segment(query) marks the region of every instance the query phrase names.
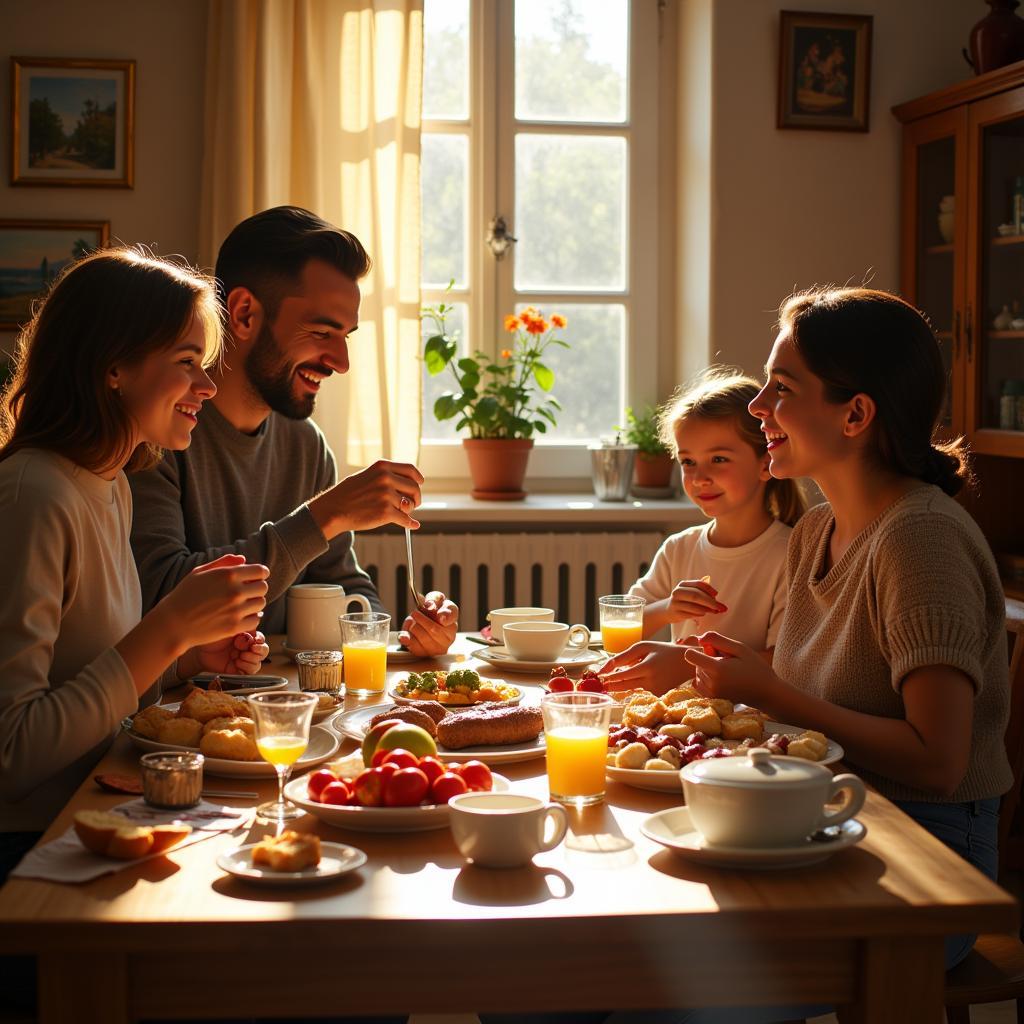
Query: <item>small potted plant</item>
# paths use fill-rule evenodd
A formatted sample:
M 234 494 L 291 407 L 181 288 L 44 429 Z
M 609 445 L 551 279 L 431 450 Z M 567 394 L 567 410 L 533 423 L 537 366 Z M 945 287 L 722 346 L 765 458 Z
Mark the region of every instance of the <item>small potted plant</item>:
M 647 488 L 663 488 L 669 485 L 673 467 L 672 455 L 659 436 L 658 409 L 649 406 L 638 416 L 630 406 L 626 410 L 626 425 L 620 428 L 627 443 L 635 445 L 637 449 L 634 470 L 635 486 Z
M 438 421 L 455 420 L 455 430 L 468 430 L 469 437 L 463 439 L 473 481 L 472 497 L 485 500 L 512 500 L 524 498 L 523 482 L 534 433 L 545 433 L 549 425 L 554 426 L 561 406 L 551 393 L 556 375 L 544 361 L 545 353 L 553 344 L 567 349 L 569 345 L 555 334 L 566 326 L 565 318 L 555 313 L 548 319 L 533 307 L 504 317 L 504 329 L 510 336 L 508 347 L 502 348 L 496 359 L 481 351 L 458 359 L 458 341 L 447 332 L 446 317 L 452 306 L 442 303 L 422 309 L 422 316 L 432 321 L 435 329 L 425 344 L 424 361 L 431 376 L 450 370 L 456 387 L 442 394 L 434 403 L 433 412 Z

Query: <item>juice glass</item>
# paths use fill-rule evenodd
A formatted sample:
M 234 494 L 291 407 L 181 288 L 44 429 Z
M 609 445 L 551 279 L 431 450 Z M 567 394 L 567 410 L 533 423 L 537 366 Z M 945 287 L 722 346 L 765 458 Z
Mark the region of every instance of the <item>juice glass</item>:
M 378 612 L 358 612 L 340 616 L 345 684 L 347 693 L 359 695 L 377 694 L 384 690 L 386 677 L 386 653 L 390 627 L 390 615 Z
M 599 598 L 600 629 L 605 652 L 614 655 L 626 649 L 643 638 L 643 610 L 646 602 L 644 598 L 625 595 L 609 595 Z
M 608 750 L 608 731 L 613 700 L 609 695 L 578 691 L 545 695 L 541 703 L 545 733 L 547 773 L 551 800 L 579 806 L 600 802 L 604 798 L 606 757 Z
M 255 694 L 249 698 L 255 726 L 256 745 L 262 757 L 275 767 L 278 779 L 278 799 L 258 806 L 257 813 L 263 818 L 280 822 L 301 816 L 304 812 L 284 798 L 283 790 L 294 763 L 302 756 L 308 745 L 311 719 L 318 700 L 316 694 L 287 691 L 275 691 Z

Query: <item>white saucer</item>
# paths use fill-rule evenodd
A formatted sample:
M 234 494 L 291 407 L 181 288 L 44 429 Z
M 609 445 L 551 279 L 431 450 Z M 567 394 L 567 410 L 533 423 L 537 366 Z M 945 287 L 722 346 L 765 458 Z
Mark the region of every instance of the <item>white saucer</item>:
M 856 819 L 850 819 L 839 826 L 838 838 L 822 841 L 808 838 L 793 846 L 764 848 L 745 848 L 713 846 L 693 827 L 688 807 L 680 806 L 658 812 L 645 819 L 641 825 L 641 830 L 646 837 L 670 849 L 682 857 L 708 866 L 760 870 L 774 870 L 808 866 L 825 860 L 837 852 L 859 843 L 866 834 L 866 827 Z
M 494 666 L 508 671 L 529 673 L 542 672 L 557 666 L 563 666 L 567 668 L 581 668 L 605 660 L 606 655 L 600 652 L 586 649 L 570 651 L 562 654 L 556 661 L 524 661 L 514 658 L 504 645 L 478 649 L 473 656 Z
M 252 852 L 256 844 L 245 845 L 220 855 L 217 859 L 218 866 L 228 873 L 245 880 L 262 884 L 285 886 L 298 886 L 324 883 L 357 869 L 367 862 L 367 856 L 363 851 L 350 846 L 328 842 L 321 842 L 321 859 L 317 865 L 297 871 L 276 871 L 252 866 Z

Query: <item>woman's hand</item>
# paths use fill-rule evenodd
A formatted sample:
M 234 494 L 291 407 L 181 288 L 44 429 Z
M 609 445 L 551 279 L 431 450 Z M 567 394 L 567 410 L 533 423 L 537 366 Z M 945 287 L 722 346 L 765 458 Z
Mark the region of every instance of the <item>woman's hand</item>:
M 680 581 L 672 590 L 666 610 L 669 622 L 680 622 L 690 619 L 699 619 L 708 613 L 724 613 L 729 608 L 717 600 L 717 592 L 706 578 L 699 580 Z
M 761 654 L 743 643 L 711 631 L 700 634 L 696 639 L 701 646 L 685 648 L 684 653 L 685 660 L 696 669 L 695 688 L 707 697 L 722 697 L 735 702 L 741 702 L 758 707 L 770 704 L 773 692 L 782 684 Z
M 600 677 L 607 690 L 614 692 L 637 688 L 644 688 L 658 695 L 663 694 L 687 681 L 694 674 L 684 658 L 685 650 L 674 644 L 651 641 L 641 641 L 608 660 L 600 670 Z
M 433 591 L 425 596 L 422 609 L 415 610 L 404 620 L 398 641 L 412 653 L 424 657 L 442 654 L 448 651 L 455 639 L 458 625 L 459 608 L 441 592 Z
M 198 671 L 222 674 L 256 674 L 265 658 L 269 656 L 269 648 L 262 633 L 258 631 L 253 634 L 241 633 L 193 648 L 199 668 Z

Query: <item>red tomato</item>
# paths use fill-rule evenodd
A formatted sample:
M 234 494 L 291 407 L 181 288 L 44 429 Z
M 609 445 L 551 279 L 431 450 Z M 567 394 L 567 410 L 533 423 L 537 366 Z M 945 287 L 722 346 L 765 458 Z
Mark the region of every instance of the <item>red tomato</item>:
M 379 764 L 393 764 L 397 769 L 414 768 L 418 767 L 418 758 L 411 752 L 402 748 L 396 748 L 392 750 L 382 750 L 378 749 L 373 756 L 375 762 L 378 752 L 384 754 Z M 374 762 L 374 767 L 379 766 Z
M 558 676 L 550 679 L 547 688 L 550 693 L 566 692 L 570 692 L 575 688 L 572 680 L 563 676 Z
M 310 799 L 314 800 L 318 800 L 325 787 L 332 783 L 337 781 L 336 777 L 330 770 L 322 769 L 312 773 L 307 780 L 307 792 Z
M 354 794 L 348 783 L 343 780 L 334 780 L 324 787 L 317 798 L 321 803 L 334 805 L 345 806 L 353 802 Z
M 605 687 L 602 681 L 596 676 L 589 676 L 581 679 L 577 685 L 576 690 L 582 692 L 586 692 L 605 693 Z
M 417 767 L 426 775 L 429 784 L 431 784 L 447 770 L 439 759 L 429 756 L 420 757 Z
M 355 780 L 354 785 L 355 798 L 361 806 L 381 806 L 383 802 L 383 792 L 386 780 L 396 771 L 391 765 L 391 772 L 381 767 L 364 770 Z
M 446 804 L 451 797 L 468 791 L 468 785 L 462 777 L 452 772 L 445 772 L 432 783 L 430 791 L 431 799 L 438 804 Z
M 493 783 L 492 773 L 486 764 L 478 760 L 471 760 L 453 768 L 454 773 L 461 777 L 470 791 L 491 791 Z
M 426 775 L 419 769 L 414 767 L 408 767 L 397 770 L 393 776 L 384 783 L 384 804 L 388 806 L 416 806 L 423 800 L 427 793 L 429 785 Z

